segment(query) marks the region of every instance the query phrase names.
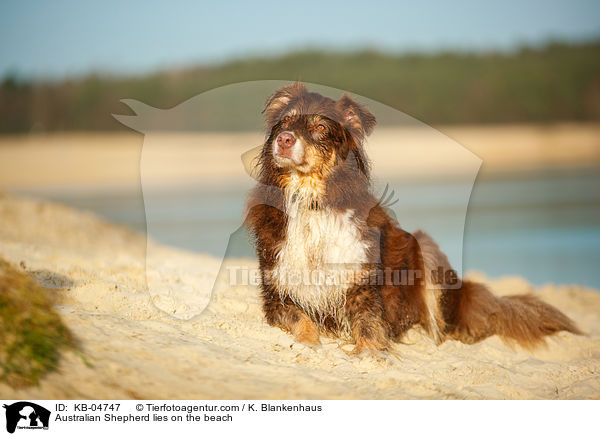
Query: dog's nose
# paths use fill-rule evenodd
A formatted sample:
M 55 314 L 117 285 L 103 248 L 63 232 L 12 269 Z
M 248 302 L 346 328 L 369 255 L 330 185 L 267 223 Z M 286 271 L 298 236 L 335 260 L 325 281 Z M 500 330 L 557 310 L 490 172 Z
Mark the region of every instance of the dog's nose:
M 295 143 L 296 139 L 292 133 L 287 132 L 283 132 L 278 135 L 277 140 L 277 144 L 280 149 L 288 149 L 292 147 Z

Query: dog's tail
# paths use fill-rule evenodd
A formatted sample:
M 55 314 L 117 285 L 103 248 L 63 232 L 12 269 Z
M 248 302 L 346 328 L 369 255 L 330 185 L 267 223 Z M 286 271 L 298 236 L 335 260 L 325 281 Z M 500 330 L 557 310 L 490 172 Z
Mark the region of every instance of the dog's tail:
M 439 343 L 447 338 L 455 339 L 467 343 L 474 343 L 496 334 L 507 342 L 517 343 L 523 347 L 530 348 L 544 342 L 545 337 L 561 331 L 566 331 L 576 334 L 582 334 L 573 321 L 560 311 L 531 294 L 500 297 L 495 296 L 482 284 L 466 280 L 459 284 L 457 289 L 432 284 L 426 279 L 425 300 L 430 320 L 425 327 Z M 417 231 L 415 236 L 420 246 L 426 277 L 433 271 L 440 269 L 444 271 L 452 270 L 448 260 L 433 240 L 425 232 Z
M 576 334 L 582 334 L 573 321 L 560 311 L 531 294 L 500 297 L 494 296 L 484 285 L 469 281 L 463 281 L 461 289 L 453 291 L 449 290 L 445 292 L 458 292 L 457 303 L 452 317 L 446 327 L 449 337 L 468 343 L 473 343 L 495 334 L 499 335 L 504 341 L 516 343 L 528 349 L 544 342 L 546 336 L 554 334 L 560 331 L 566 331 Z

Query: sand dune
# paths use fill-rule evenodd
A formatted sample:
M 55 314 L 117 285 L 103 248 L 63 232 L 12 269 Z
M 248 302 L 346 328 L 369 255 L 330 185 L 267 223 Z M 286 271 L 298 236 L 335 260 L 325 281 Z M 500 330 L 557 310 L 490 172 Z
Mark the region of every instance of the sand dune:
M 107 223 L 92 215 L 57 205 L 2 196 L 0 200 L 0 255 L 16 265 L 21 265 L 56 294 L 59 311 L 82 344 L 82 353 L 68 352 L 62 359 L 59 370 L 45 377 L 39 386 L 19 391 L 0 384 L 0 397 L 5 398 L 152 398 L 285 398 L 440 399 L 445 398 L 486 399 L 551 399 L 600 398 L 600 292 L 573 286 L 546 286 L 536 289 L 522 279 L 510 278 L 489 282 L 497 294 L 535 291 L 545 300 L 563 309 L 589 335 L 580 337 L 562 333 L 548 341 L 548 347 L 532 352 L 509 348 L 494 337 L 473 346 L 450 341 L 438 347 L 416 329 L 409 333 L 406 344 L 395 346 L 399 359 L 390 355 L 350 357 L 339 348 L 339 340 L 325 339 L 321 348 L 311 349 L 294 342 L 290 336 L 264 323 L 256 288 L 221 286 L 202 315 L 189 321 L 173 316 L 179 309 L 177 299 L 164 295 L 158 298 L 146 289 L 145 266 L 145 236 Z M 186 280 L 185 274 L 202 274 L 207 282 L 214 278 L 221 264 L 219 259 L 158 246 L 155 252 L 161 252 L 180 268 L 171 270 L 173 289 Z

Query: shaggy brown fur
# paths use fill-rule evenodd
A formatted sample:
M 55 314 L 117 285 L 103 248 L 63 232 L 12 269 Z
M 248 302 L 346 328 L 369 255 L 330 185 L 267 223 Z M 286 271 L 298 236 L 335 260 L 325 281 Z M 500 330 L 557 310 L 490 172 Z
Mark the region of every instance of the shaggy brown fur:
M 563 330 L 578 334 L 579 330 L 566 315 L 532 295 L 496 297 L 483 285 L 457 279 L 446 257 L 432 239 L 421 231 L 411 234 L 401 229 L 370 191 L 369 164 L 362 145 L 364 137 L 375 127 L 375 117 L 364 107 L 345 94 L 337 101 L 309 91 L 300 83 L 293 83 L 276 91 L 267 101 L 264 109 L 268 130 L 260 159 L 260 182 L 250 194 L 246 224 L 254 237 L 262 276 L 263 307 L 268 323 L 290 332 L 300 341 L 313 345 L 319 344 L 319 333 L 349 334 L 356 344 L 356 352 L 388 349 L 392 341 L 400 341 L 408 329 L 420 324 L 438 343 L 450 338 L 472 344 L 494 334 L 527 347 L 538 345 L 546 336 Z M 324 270 L 337 260 L 354 257 L 361 260 L 359 265 L 351 265 L 358 274 L 350 283 L 340 284 L 338 291 L 321 284 L 299 289 L 284 284 L 277 273 L 285 260 L 284 250 L 288 253 L 303 253 L 293 268 L 302 263 L 317 271 Z M 357 236 L 363 251 L 355 251 L 355 243 L 335 252 L 330 245 L 343 242 Z M 317 223 L 332 223 L 340 229 L 339 241 Z M 317 305 L 322 292 L 331 293 L 325 309 Z M 456 280 L 435 280 L 439 271 Z M 293 137 L 295 148 L 286 148 L 285 137 Z M 342 304 L 336 302 L 337 291 L 342 292 Z M 291 157 L 294 149 L 300 157 Z M 307 292 L 312 296 L 305 299 L 303 292 Z

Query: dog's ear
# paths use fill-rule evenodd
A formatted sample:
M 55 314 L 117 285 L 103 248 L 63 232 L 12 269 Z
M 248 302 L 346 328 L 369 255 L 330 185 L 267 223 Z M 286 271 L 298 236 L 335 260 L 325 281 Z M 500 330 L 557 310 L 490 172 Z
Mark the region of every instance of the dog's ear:
M 376 124 L 376 118 L 366 107 L 358 103 L 347 94 L 345 94 L 336 102 L 336 106 L 342 117 L 342 123 L 352 134 L 359 142 L 363 140 L 365 136 L 371 134 Z
M 279 120 L 285 109 L 289 104 L 290 102 L 306 92 L 305 86 L 300 82 L 295 82 L 280 88 L 271 95 L 266 101 L 262 112 L 265 114 L 265 118 L 268 126 L 271 127 Z

